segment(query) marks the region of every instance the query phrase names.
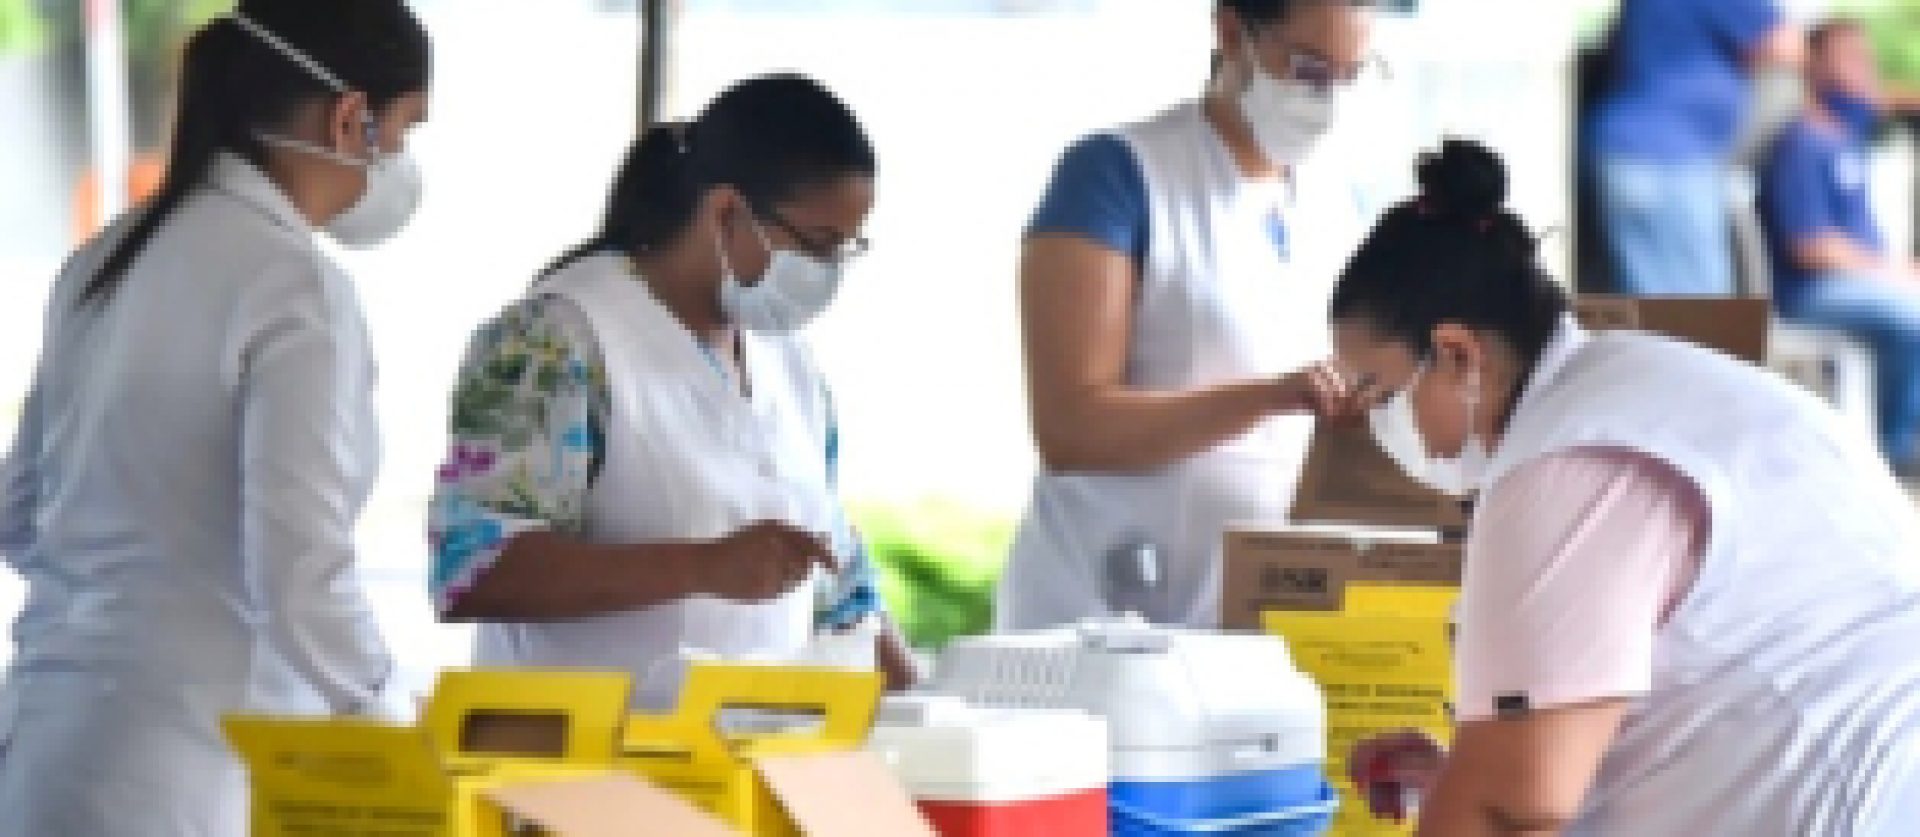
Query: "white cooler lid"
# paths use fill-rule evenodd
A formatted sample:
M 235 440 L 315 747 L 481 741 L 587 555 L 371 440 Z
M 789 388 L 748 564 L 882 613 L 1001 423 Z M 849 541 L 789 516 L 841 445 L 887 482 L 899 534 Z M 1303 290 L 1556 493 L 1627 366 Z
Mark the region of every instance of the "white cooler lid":
M 1007 709 L 975 707 L 958 698 L 933 695 L 906 695 L 886 699 L 867 747 L 885 758 L 910 792 L 919 800 L 966 803 L 1015 803 L 1104 789 L 1110 778 L 1107 728 L 1103 718 L 1072 709 Z

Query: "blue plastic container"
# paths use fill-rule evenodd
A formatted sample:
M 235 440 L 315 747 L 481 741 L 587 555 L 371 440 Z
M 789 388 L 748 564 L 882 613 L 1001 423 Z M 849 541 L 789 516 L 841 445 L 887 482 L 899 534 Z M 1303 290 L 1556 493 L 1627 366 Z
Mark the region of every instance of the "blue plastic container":
M 1112 833 L 1116 837 L 1182 837 L 1186 835 L 1220 835 L 1224 837 L 1317 837 L 1327 830 L 1338 808 L 1339 798 L 1317 765 L 1236 773 L 1195 781 L 1115 781 L 1110 788 L 1110 804 L 1113 812 Z

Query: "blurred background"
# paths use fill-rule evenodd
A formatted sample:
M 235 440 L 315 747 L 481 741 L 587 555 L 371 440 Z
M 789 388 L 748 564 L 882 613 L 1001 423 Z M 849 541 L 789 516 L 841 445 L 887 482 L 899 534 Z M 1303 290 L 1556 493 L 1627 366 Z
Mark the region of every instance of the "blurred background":
M 848 100 L 873 132 L 886 176 L 870 235 L 875 245 L 832 312 L 811 332 L 841 404 L 845 491 L 887 571 L 886 594 L 920 645 L 986 627 L 991 587 L 1036 467 L 1026 425 L 1013 287 L 1018 236 L 1059 152 L 1080 135 L 1144 116 L 1202 90 L 1211 44 L 1210 0 L 686 0 L 666 3 L 672 47 L 657 76 L 659 115 L 680 119 L 733 79 L 771 69 L 795 69 L 818 77 Z M 429 185 L 425 206 L 404 236 L 374 254 L 339 254 L 360 283 L 382 365 L 379 398 L 388 458 L 362 530 L 367 577 L 401 657 L 420 672 L 465 660 L 467 631 L 434 623 L 426 596 L 425 505 L 442 445 L 450 382 L 471 329 L 525 289 L 538 267 L 585 235 L 596 220 L 616 162 L 641 121 L 643 4 L 637 0 L 413 0 L 436 39 L 432 120 L 412 140 Z M 158 179 L 178 45 L 191 29 L 229 6 L 221 0 L 0 0 L 0 430 L 10 426 L 37 351 L 42 300 L 64 254 Z M 1509 157 L 1521 213 L 1545 230 L 1556 266 L 1574 280 L 1576 55 L 1607 29 L 1613 3 L 1599 0 L 1409 0 L 1388 4 L 1379 51 L 1391 70 L 1329 143 L 1365 194 L 1381 204 L 1407 194 L 1412 157 L 1446 133 L 1480 137 Z M 1920 86 L 1920 0 L 1862 3 L 1890 78 Z M 1912 145 L 1894 130 L 1874 153 L 1875 191 L 1904 248 L 1913 241 Z M 19 607 L 17 579 L 0 572 L 0 617 Z M 1790 13 L 1807 19 L 1849 5 L 1797 2 Z

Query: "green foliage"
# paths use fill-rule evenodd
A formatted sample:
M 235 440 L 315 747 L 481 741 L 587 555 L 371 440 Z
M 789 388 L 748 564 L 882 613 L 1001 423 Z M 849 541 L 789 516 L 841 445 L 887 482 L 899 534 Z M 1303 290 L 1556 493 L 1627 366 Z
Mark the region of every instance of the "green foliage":
M 1866 20 L 1880 59 L 1881 69 L 1888 81 L 1903 87 L 1920 86 L 1920 0 L 1881 0 L 1874 2 L 1855 1 L 1847 5 L 1847 11 Z
M 36 0 L 0 0 L 0 56 L 12 52 L 28 51 L 38 47 L 46 40 L 45 23 L 36 6 Z
M 956 637 L 978 634 L 990 630 L 994 588 L 1013 537 L 1014 521 L 946 501 L 925 501 L 906 505 L 860 504 L 851 511 L 880 572 L 882 594 L 913 645 L 923 649 L 939 649 Z
M 130 61 L 137 64 L 150 64 L 167 61 L 186 34 L 211 19 L 232 9 L 236 0 L 121 0 L 124 34 Z M 82 35 L 81 0 L 0 0 L 0 52 L 33 50 L 49 44 L 77 42 Z

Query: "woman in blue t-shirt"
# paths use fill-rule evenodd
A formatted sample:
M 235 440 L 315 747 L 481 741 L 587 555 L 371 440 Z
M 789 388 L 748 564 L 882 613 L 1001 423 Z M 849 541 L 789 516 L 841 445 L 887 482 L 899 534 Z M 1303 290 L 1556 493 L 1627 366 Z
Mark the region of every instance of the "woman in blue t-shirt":
M 1034 436 L 1046 466 L 999 592 L 998 621 L 1003 628 L 1037 628 L 1126 611 L 1166 624 L 1209 625 L 1219 619 L 1219 546 L 1224 526 L 1235 521 L 1285 519 L 1312 420 L 1343 405 L 1338 378 L 1315 364 L 1330 352 L 1323 314 L 1337 266 L 1318 260 L 1330 250 L 1347 255 L 1342 226 L 1358 240 L 1358 202 L 1305 161 L 1334 120 L 1345 90 L 1367 67 L 1370 14 L 1363 3 L 1310 0 L 1219 0 L 1216 11 L 1219 66 L 1206 93 L 1140 123 L 1084 140 L 1067 152 L 1028 231 L 1019 277 Z
M 1602 236 L 1621 291 L 1635 295 L 1730 294 L 1734 289 L 1728 171 L 1746 136 L 1763 130 L 1753 118 L 1768 115 L 1749 105 L 1775 91 L 1797 91 L 1802 37 L 1773 0 L 1623 0 L 1615 31 L 1610 39 L 1603 90 L 1586 115 L 1583 138 L 1585 165 L 1601 214 Z

